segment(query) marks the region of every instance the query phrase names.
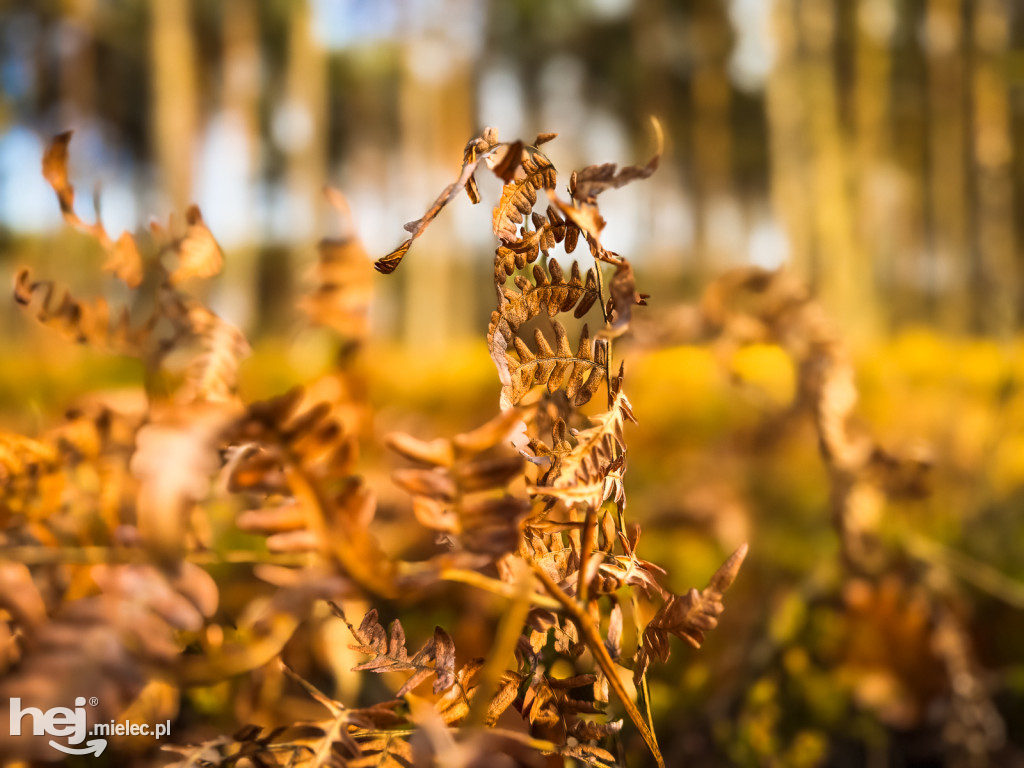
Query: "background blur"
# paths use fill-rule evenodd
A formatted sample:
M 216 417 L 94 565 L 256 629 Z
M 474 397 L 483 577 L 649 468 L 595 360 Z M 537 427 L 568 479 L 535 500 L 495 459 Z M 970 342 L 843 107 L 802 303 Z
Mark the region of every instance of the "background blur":
M 648 116 L 657 115 L 666 133 L 666 154 L 654 178 L 602 196 L 604 244 L 633 261 L 655 318 L 679 301 L 692 300 L 719 271 L 735 265 L 786 266 L 808 281 L 855 351 L 864 419 L 883 444 L 924 451 L 935 464 L 932 496 L 887 509 L 889 535 L 944 569 L 963 591 L 963 613 L 1005 730 L 989 747 L 1018 756 L 1024 732 L 1024 560 L 1024 405 L 1018 241 L 1024 238 L 1024 6 L 1011 0 L 596 0 L 477 2 L 469 0 L 64 0 L 0 0 L 0 272 L 10 276 L 21 263 L 91 294 L 110 287 L 97 276 L 95 244 L 63 226 L 54 196 L 39 173 L 48 137 L 73 128 L 71 175 L 83 202 L 98 183 L 105 222 L 114 235 L 197 202 L 227 256 L 211 305 L 254 338 L 256 352 L 243 375 L 243 393 L 269 394 L 324 362 L 324 351 L 298 330 L 294 306 L 319 239 L 338 228 L 320 192 L 325 182 L 343 189 L 371 256 L 381 256 L 402 242 L 402 223 L 420 216 L 438 191 L 455 178 L 466 139 L 492 124 L 506 140 L 555 130 L 561 137 L 545 148 L 562 175 L 589 163 L 645 163 L 655 146 Z M 809 425 L 778 436 L 767 451 L 757 435 L 795 397 L 793 364 L 774 346 L 747 350 L 725 371 L 704 347 L 678 346 L 641 355 L 628 368 L 639 426 L 630 434 L 630 511 L 645 524 L 644 557 L 669 566 L 672 589 L 701 585 L 727 551 L 748 538 L 753 549 L 721 628 L 699 654 L 676 648 L 668 671 L 651 685 L 667 755 L 754 765 L 946 765 L 941 738 L 943 677 L 924 663 L 926 641 L 895 619 L 913 615 L 914 598 L 884 584 L 865 593 L 838 584 L 837 544 L 829 519 L 827 478 Z M 373 391 L 380 432 L 399 427 L 425 437 L 466 429 L 496 411 L 498 383 L 482 340 L 492 306 L 490 210 L 500 187 L 488 177 L 479 208 L 461 197 L 446 209 L 393 278 L 375 280 Z M 32 432 L 52 422 L 80 390 L 138 384 L 137 368 L 88 350 L 73 349 L 34 328 L 11 304 L 0 308 L 0 410 L 9 426 Z M 833 595 L 810 609 L 808 593 Z
M 920 321 L 954 332 L 1011 333 L 1017 324 L 1019 202 L 1024 154 L 1016 149 L 1024 129 L 1023 13 L 1010 0 L 691 0 L 575 0 L 553 4 L 526 2 L 310 0 L 306 2 L 227 0 L 197 3 L 85 0 L 0 2 L 0 233 L 7 253 L 26 240 L 58 232 L 61 220 L 37 168 L 46 137 L 63 129 L 76 129 L 74 160 L 83 191 L 100 182 L 110 229 L 131 228 L 195 200 L 231 258 L 233 286 L 221 303 L 237 321 L 254 322 L 254 305 L 273 305 L 284 280 L 325 230 L 320 185 L 334 183 L 348 194 L 371 253 L 387 252 L 400 240 L 400 223 L 418 216 L 435 191 L 453 178 L 463 143 L 483 125 L 495 125 L 507 139 L 551 130 L 568 138 L 551 148 L 557 167 L 640 160 L 650 153 L 649 114 L 661 118 L 668 138 L 666 159 L 654 181 L 610 196 L 608 242 L 643 267 L 696 283 L 717 269 L 737 263 L 791 264 L 811 280 L 845 323 L 881 331 Z M 406 336 L 467 334 L 484 308 L 439 301 L 442 316 L 430 330 L 408 320 L 420 307 L 412 300 L 380 308 L 383 327 Z M 474 253 L 491 242 L 485 228 L 469 226 L 479 212 L 457 205 L 422 247 L 447 243 L 457 229 L 461 248 L 438 253 L 449 272 L 466 262 L 485 268 Z

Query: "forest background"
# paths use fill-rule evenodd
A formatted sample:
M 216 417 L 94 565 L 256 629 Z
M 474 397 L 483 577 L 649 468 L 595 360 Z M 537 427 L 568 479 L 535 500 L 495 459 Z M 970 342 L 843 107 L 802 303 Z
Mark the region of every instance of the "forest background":
M 829 472 L 810 421 L 779 429 L 800 393 L 799 368 L 782 346 L 755 343 L 728 357 L 686 336 L 692 308 L 711 281 L 734 267 L 783 268 L 810 287 L 851 351 L 860 395 L 859 417 L 883 447 L 929 466 L 927 491 L 885 501 L 881 537 L 951 582 L 979 678 L 998 720 L 969 755 L 1016 755 L 1024 748 L 1024 560 L 1024 413 L 1020 243 L 1024 241 L 1024 9 L 1010 0 L 574 0 L 559 3 L 385 0 L 164 2 L 160 0 L 1 1 L 0 6 L 0 272 L 12 276 L 23 263 L 87 293 L 101 292 L 93 242 L 66 227 L 39 168 L 50 136 L 74 129 L 71 174 L 85 199 L 96 182 L 109 231 L 133 230 L 195 201 L 225 254 L 224 273 L 206 295 L 211 307 L 246 333 L 254 347 L 240 377 L 245 397 L 268 397 L 325 366 L 334 350 L 294 319 L 320 240 L 340 227 L 322 186 L 343 190 L 360 237 L 374 259 L 402 240 L 401 223 L 415 218 L 456 173 L 466 140 L 490 124 L 506 139 L 558 131 L 548 155 L 561 171 L 599 162 L 644 163 L 655 145 L 650 116 L 662 125 L 664 153 L 651 179 L 604 195 L 604 244 L 632 261 L 639 290 L 655 293 L 627 364 L 638 427 L 630 434 L 630 511 L 645 530 L 646 557 L 666 565 L 676 591 L 701 583 L 743 541 L 752 547 L 719 631 L 702 651 L 678 652 L 651 687 L 665 754 L 745 764 L 934 764 L 961 753 L 934 740 L 948 721 L 947 676 L 931 635 L 913 620 L 918 596 L 899 581 L 847 579 L 830 511 Z M 463 198 L 451 204 L 392 278 L 375 280 L 367 379 L 376 435 L 396 430 L 434 436 L 464 431 L 492 416 L 498 387 L 483 336 L 493 304 L 476 286 L 490 278 L 493 237 Z M 9 304 L 0 307 L 0 412 L 6 429 L 39 434 L 87 391 L 131 388 L 141 377 L 132 361 L 53 340 Z M 393 465 L 380 446 L 367 449 L 363 469 L 384 488 Z M 385 519 L 400 518 L 408 502 L 394 489 L 380 501 Z M 239 705 L 210 691 L 204 706 L 223 712 Z M 493 204 L 501 187 L 488 180 L 481 192 Z

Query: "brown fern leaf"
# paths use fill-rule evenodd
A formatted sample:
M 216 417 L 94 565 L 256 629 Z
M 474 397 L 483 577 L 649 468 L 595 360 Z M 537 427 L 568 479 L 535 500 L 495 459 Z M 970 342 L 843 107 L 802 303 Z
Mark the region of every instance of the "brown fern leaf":
M 92 224 L 85 223 L 74 210 L 74 189 L 68 178 L 68 146 L 73 133 L 69 131 L 55 136 L 44 153 L 42 166 L 44 177 L 57 195 L 63 217 L 68 224 L 96 239 L 107 254 L 107 259 L 102 268 L 114 274 L 130 287 L 135 288 L 141 283 L 143 275 L 143 263 L 134 238 L 127 232 L 123 232 L 116 241 L 111 239 L 101 221 L 97 205 L 96 223 Z
M 413 672 L 396 694 L 399 699 L 432 676 L 436 677 L 433 687 L 434 695 L 439 694 L 455 685 L 455 648 L 451 637 L 440 627 L 435 627 L 434 634 L 413 656 L 409 656 L 404 630 L 399 619 L 391 622 L 390 635 L 380 623 L 376 609 L 371 609 L 364 617 L 358 629 L 349 623 L 340 607 L 331 602 L 332 608 L 336 615 L 343 619 L 357 643 L 349 647 L 373 658 L 354 667 L 352 671 L 370 671 L 378 673 L 408 671 Z
M 557 198 L 555 198 L 556 205 L 548 205 L 545 216 L 533 211 L 530 218 L 534 228 L 530 231 L 523 225 L 520 236 L 516 238 L 514 222 L 507 221 L 506 233 L 511 232 L 509 239 L 503 238 L 495 253 L 495 281 L 498 286 L 503 285 L 507 277 L 513 274 L 516 269 L 523 269 L 529 263 L 534 263 L 542 252 L 546 254 L 559 243 L 563 243 L 565 252 L 570 255 L 576 248 L 581 231 L 579 226 L 572 220 L 563 218 L 559 212 Z M 601 249 L 595 238 L 591 242 L 592 252 L 600 253 L 603 260 L 615 263 L 609 254 Z
M 418 521 L 426 527 L 452 536 L 466 551 L 497 556 L 515 550 L 521 536 L 520 524 L 531 510 L 527 501 L 508 494 L 507 485 L 521 475 L 525 460 L 521 455 L 499 448 L 521 428 L 524 413 L 511 408 L 474 431 L 457 435 L 451 440 L 425 442 L 404 434 L 392 434 L 386 439 L 389 447 L 414 462 L 426 464 L 431 468 L 399 469 L 393 473 L 394 482 L 414 497 L 414 512 Z
M 803 410 L 812 413 L 822 455 L 830 471 L 834 491 L 832 495 L 833 519 L 841 538 L 845 559 L 868 570 L 882 566 L 885 556 L 876 531 L 882 517 L 881 506 L 886 496 L 920 496 L 927 493 L 930 462 L 919 455 L 898 456 L 887 451 L 857 419 L 857 390 L 854 368 L 848 352 L 821 305 L 814 300 L 807 286 L 784 270 L 771 271 L 753 266 L 729 271 L 707 288 L 701 302 L 701 333 L 718 338 L 719 351 L 725 359 L 736 349 L 750 343 L 777 343 L 792 359 L 798 371 L 798 399 L 793 414 Z
M 30 533 L 36 521 L 49 532 L 46 538 L 51 538 L 58 531 L 71 537 L 77 546 L 102 530 L 109 533 L 125 522 L 124 513 L 134 507 L 136 490 L 127 470 L 127 460 L 135 448 L 135 436 L 143 416 L 143 412 L 123 413 L 103 403 L 83 399 L 67 412 L 66 421 L 35 439 L 13 434 L 0 433 L 0 520 L 9 520 L 13 514 L 27 527 L 18 532 L 29 541 L 38 539 L 38 531 Z M 98 494 L 81 487 L 77 480 L 83 468 L 101 478 L 101 489 Z M 13 525 L 6 527 L 6 536 L 13 537 L 17 529 Z M 97 526 L 97 517 L 106 525 L 103 529 Z
M 596 273 L 593 268 L 587 271 L 585 284 L 581 275 L 578 263 L 573 261 L 568 282 L 558 261 L 551 260 L 547 272 L 539 265 L 534 266 L 532 283 L 524 276 L 517 276 L 514 282 L 519 291 L 504 288 L 500 289 L 499 307 L 491 316 L 487 337 L 490 354 L 498 369 L 499 377 L 503 385 L 509 385 L 511 381 L 506 360 L 506 352 L 523 324 L 534 317 L 546 313 L 549 318 L 553 318 L 559 313 L 572 311 L 575 317 L 582 318 L 600 297 Z
M 610 594 L 625 586 L 633 586 L 642 590 L 649 598 L 655 595 L 665 598 L 668 594 L 659 582 L 658 577 L 666 575 L 667 571 L 656 564 L 637 557 L 636 550 L 641 531 L 640 526 L 633 526 L 629 538 L 620 531 L 616 532 L 621 544 L 624 554 L 614 556 L 599 565 L 598 570 L 591 584 L 592 594 Z M 620 626 L 618 630 L 621 634 L 621 611 L 619 617 Z
M 537 151 L 522 150 L 521 159 L 521 173 L 517 173 L 515 178 L 504 185 L 501 197 L 493 212 L 493 231 L 504 243 L 517 239 L 517 231 L 526 216 L 530 215 L 537 200 L 538 189 L 554 189 L 557 182 L 556 172 L 549 159 Z
M 615 163 L 609 163 L 588 166 L 573 173 L 570 179 L 570 193 L 574 200 L 584 203 L 593 204 L 600 193 L 609 189 L 618 188 L 634 181 L 649 178 L 657 169 L 661 155 L 656 155 L 644 166 L 625 166 L 620 171 Z
M 139 530 L 147 546 L 162 557 L 179 556 L 187 545 L 186 535 L 194 506 L 209 495 L 210 484 L 220 467 L 220 435 L 237 417 L 240 406 L 224 403 L 199 401 L 151 413 L 148 421 L 136 435 L 136 450 L 131 459 L 130 472 L 140 482 L 136 506 Z
M 377 271 L 387 275 L 393 272 L 409 250 L 413 242 L 421 235 L 442 209 L 464 189 L 468 189 L 472 202 L 479 202 L 479 197 L 474 180 L 474 175 L 480 162 L 490 155 L 499 147 L 497 129 L 486 127 L 479 137 L 470 140 L 465 147 L 462 169 L 456 181 L 446 187 L 435 200 L 424 216 L 417 220 L 407 223 L 404 228 L 412 235 L 396 249 L 375 262 L 374 266 Z
M 507 277 L 517 269 L 523 269 L 529 263 L 535 262 L 543 251 L 549 250 L 555 246 L 556 241 L 549 225 L 544 223 L 541 228 L 523 233 L 520 238 L 504 242 L 495 250 L 495 281 L 497 285 L 502 285 Z
M 292 749 L 291 765 L 315 768 L 324 765 L 348 765 L 347 758 L 358 760 L 366 756 L 366 751 L 377 752 L 371 745 L 364 750 L 356 738 L 361 731 L 390 727 L 402 721 L 393 708 L 400 703 L 396 700 L 387 705 L 353 710 L 332 699 L 282 664 L 284 671 L 331 714 L 330 718 L 322 720 L 296 723 L 281 732 L 275 746 L 282 750 Z
M 577 719 L 567 723 L 567 734 L 581 741 L 597 741 L 621 732 L 623 725 L 623 719 L 615 720 L 603 723 Z
M 572 254 L 577 246 L 581 230 L 571 221 L 564 219 L 554 205 L 549 204 L 546 211 L 546 221 L 556 242 L 562 243 L 566 254 Z M 535 223 L 535 227 L 539 229 L 543 222 Z
M 593 694 L 593 688 L 598 676 L 591 674 L 582 674 L 567 678 L 554 678 L 539 672 L 534 677 L 524 696 L 521 715 L 531 724 L 548 725 L 560 725 L 565 718 L 581 714 L 600 714 L 604 710 Z M 577 692 L 589 692 L 588 698 L 576 698 L 582 694 Z
M 381 732 L 405 723 L 404 718 L 395 711 L 403 702 L 395 700 L 357 709 L 350 709 L 327 696 L 282 664 L 285 673 L 299 684 L 310 696 L 327 710 L 330 716 L 319 720 L 295 722 L 290 725 L 268 729 L 252 725 L 243 727 L 231 737 L 221 736 L 190 747 L 168 746 L 165 750 L 182 755 L 184 759 L 173 764 L 176 768 L 205 768 L 251 762 L 256 765 L 276 766 L 286 764 L 295 768 L 320 768 L 324 766 L 412 766 L 406 734 L 396 733 L 391 744 L 391 735 L 381 736 Z
M 470 660 L 457 671 L 455 684 L 446 691 L 434 704 L 434 710 L 446 725 L 456 725 L 465 719 L 469 714 L 474 701 L 480 693 L 478 676 L 484 667 L 485 660 L 479 657 Z M 493 726 L 501 715 L 516 701 L 520 687 L 525 678 L 516 672 L 506 670 L 500 676 L 497 687 L 492 699 L 488 702 L 485 715 L 485 723 L 489 726 Z
M 591 243 L 599 242 L 601 233 L 606 225 L 606 221 L 600 214 L 596 204 L 584 204 L 570 203 L 563 200 L 556 195 L 552 195 L 552 200 L 555 206 L 565 218 L 583 233 Z
M 510 383 L 502 387 L 500 405 L 504 409 L 517 404 L 533 385 L 546 385 L 550 393 L 564 385 L 571 401 L 578 407 L 587 403 L 607 376 L 608 356 L 608 343 L 603 339 L 590 340 L 588 327 L 584 325 L 577 351 L 572 351 L 565 328 L 556 320 L 552 323 L 555 334 L 555 347 L 551 346 L 539 328 L 535 333 L 536 354 L 517 336 L 513 338 L 516 356 L 506 352 L 505 357 Z
M 62 458 L 58 450 L 47 441 L 37 440 L 14 434 L 0 434 L 0 510 L 6 518 L 12 515 L 25 513 L 33 506 L 41 484 L 60 471 Z
M 568 658 L 576 658 L 585 651 L 585 645 L 580 642 L 579 632 L 572 620 L 547 609 L 533 608 L 528 615 L 526 625 L 528 632 L 528 642 L 533 654 L 539 654 L 548 642 L 549 636 L 553 638 L 553 648 L 555 652 Z M 569 587 L 572 576 L 577 566 L 568 564 L 575 554 L 566 549 L 561 564 L 553 564 L 551 559 L 537 558 L 538 562 L 558 574 L 559 582 Z
M 315 552 L 342 570 L 348 577 L 372 593 L 390 596 L 394 588 L 394 563 L 384 555 L 368 527 L 376 512 L 376 496 L 352 471 L 356 457 L 356 440 L 334 416 L 331 403 L 307 397 L 306 391 L 299 387 L 282 396 L 250 405 L 246 413 L 225 431 L 225 438 L 237 451 L 227 477 L 228 488 L 285 497 L 268 508 L 244 513 L 237 522 L 247 530 L 268 535 L 268 545 L 278 552 Z
M 585 203 L 581 204 L 571 204 L 562 200 L 555 195 L 551 195 L 554 205 L 565 215 L 567 223 L 572 226 L 572 233 L 582 233 L 589 245 L 592 256 L 597 260 L 618 266 L 622 265 L 622 259 L 616 254 L 604 248 L 600 242 L 600 235 L 607 223 L 601 215 L 596 204 Z
M 743 543 L 713 575 L 707 587 L 702 592 L 692 589 L 684 595 L 671 595 L 648 624 L 643 634 L 642 646 L 638 649 L 633 681 L 638 684 L 648 668 L 652 655 L 664 663 L 670 656 L 669 634 L 673 634 L 698 649 L 704 639 L 705 632 L 716 627 L 720 616 L 724 609 L 722 601 L 723 594 L 733 583 L 747 553 L 749 547 Z
M 343 768 L 411 768 L 415 765 L 413 751 L 406 735 L 399 733 L 387 733 L 383 735 L 364 738 L 358 741 L 359 755 L 346 760 L 341 764 Z
M 608 498 L 613 499 L 621 510 L 625 508 L 625 493 L 622 480 L 626 447 L 623 431 L 626 422 L 636 423 L 631 404 L 622 388 L 623 371 L 620 365 L 620 371 L 611 383 L 612 401 L 607 411 L 591 418 L 594 426 L 583 430 L 573 430 L 568 434 L 564 420 L 558 419 L 552 429 L 552 445 L 548 446 L 537 439 L 531 440 L 530 448 L 538 458 L 547 458 L 550 462 L 550 467 L 538 484 L 529 489 L 531 493 L 562 499 L 568 503 L 584 502 L 592 508 L 598 507 Z
M 22 268 L 15 276 L 14 297 L 17 304 L 34 315 L 37 321 L 69 340 L 79 343 L 87 343 L 98 348 L 122 354 L 140 354 L 148 339 L 156 318 L 152 318 L 144 327 L 132 329 L 127 307 L 112 323 L 108 304 L 102 297 L 90 304 L 73 298 L 68 291 L 64 292 L 59 302 L 54 301 L 55 287 L 53 281 L 32 281 L 30 271 Z
M 567 744 L 560 747 L 557 752 L 550 754 L 556 754 L 562 758 L 570 758 L 593 768 L 615 768 L 618 764 L 614 755 L 600 747 L 588 744 Z

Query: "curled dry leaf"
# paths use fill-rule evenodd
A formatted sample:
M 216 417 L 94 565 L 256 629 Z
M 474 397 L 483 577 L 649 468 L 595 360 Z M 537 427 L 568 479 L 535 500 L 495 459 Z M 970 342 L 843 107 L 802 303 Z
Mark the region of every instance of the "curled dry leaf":
M 552 190 L 556 183 L 556 174 L 553 165 L 543 154 L 522 149 L 520 144 L 521 159 L 519 173 L 507 180 L 500 199 L 493 212 L 493 231 L 503 242 L 509 242 L 517 239 L 517 230 L 527 216 L 531 214 L 536 203 L 538 190 L 543 189 Z M 495 173 L 500 176 L 504 175 L 495 168 Z
M 638 651 L 633 680 L 638 682 L 645 673 L 652 655 L 663 662 L 668 660 L 670 653 L 668 635 L 673 634 L 698 649 L 703 641 L 705 632 L 717 626 L 718 618 L 724 609 L 722 598 L 724 593 L 734 581 L 747 554 L 748 546 L 744 544 L 732 554 L 714 574 L 706 588 L 700 592 L 694 589 L 683 595 L 671 595 L 648 624 L 643 634 L 643 643 Z
M 619 170 L 614 162 L 588 166 L 572 174 L 570 185 L 570 193 L 573 199 L 581 203 L 592 205 L 596 203 L 597 196 L 608 189 L 619 188 L 634 181 L 649 178 L 657 169 L 663 149 L 664 138 L 660 122 L 652 116 L 651 120 L 656 140 L 656 152 L 644 166 L 627 166 Z
M 550 261 L 547 271 L 539 265 L 534 266 L 532 283 L 524 276 L 517 276 L 515 283 L 518 291 L 502 287 L 499 292 L 499 308 L 492 313 L 487 338 L 490 354 L 497 367 L 502 385 L 511 385 L 511 377 L 506 356 L 509 345 L 513 343 L 522 325 L 532 318 L 543 314 L 553 319 L 557 314 L 572 311 L 575 318 L 583 317 L 600 297 L 595 269 L 588 270 L 584 281 L 577 262 L 572 263 L 568 282 L 558 261 Z
M 354 671 L 370 671 L 378 673 L 407 671 L 413 673 L 396 693 L 396 697 L 402 697 L 430 677 L 436 677 L 433 688 L 435 694 L 439 694 L 455 685 L 455 646 L 449 635 L 441 627 L 436 627 L 433 635 L 413 656 L 409 656 L 404 629 L 399 620 L 392 621 L 389 634 L 380 623 L 376 609 L 372 609 L 366 614 L 358 628 L 349 623 L 340 607 L 332 603 L 333 611 L 345 622 L 357 644 L 349 646 L 354 650 L 372 657 L 370 660 L 356 666 Z
M 610 305 L 611 329 L 617 336 L 628 329 L 631 319 L 633 306 L 646 306 L 649 295 L 636 292 L 634 272 L 631 265 L 625 258 L 617 267 L 610 283 Z
M 95 238 L 107 254 L 103 269 L 114 274 L 130 287 L 135 288 L 141 283 L 143 275 L 142 259 L 134 239 L 128 232 L 123 232 L 116 241 L 112 240 L 104 228 L 97 209 L 96 223 L 89 224 L 82 220 L 74 210 L 74 189 L 68 177 L 69 144 L 72 136 L 71 130 L 55 136 L 44 153 L 42 166 L 44 177 L 56 193 L 62 214 L 66 222 L 77 229 Z
M 479 199 L 473 179 L 479 163 L 498 147 L 497 132 L 494 128 L 486 128 L 478 138 L 470 140 L 465 149 L 462 167 L 458 178 L 441 192 L 424 215 L 419 219 L 406 224 L 405 229 L 412 235 L 392 252 L 377 260 L 374 265 L 375 269 L 384 274 L 389 274 L 395 270 L 412 245 L 413 241 L 417 239 L 446 205 L 450 202 L 465 188 L 469 188 L 471 197 L 476 203 Z

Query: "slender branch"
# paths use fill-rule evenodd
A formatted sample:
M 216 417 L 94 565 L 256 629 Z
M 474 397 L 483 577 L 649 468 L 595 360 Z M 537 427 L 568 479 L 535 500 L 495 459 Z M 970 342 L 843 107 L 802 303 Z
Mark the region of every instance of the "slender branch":
M 577 598 L 580 604 L 585 606 L 587 602 L 589 584 L 586 577 L 589 561 L 594 548 L 596 535 L 597 508 L 588 505 L 581 544 L 580 562 L 577 586 Z
M 455 568 L 448 568 L 440 571 L 439 578 L 443 580 L 464 583 L 495 594 L 512 599 L 517 599 L 517 591 L 514 586 L 471 570 Z M 555 600 L 534 592 L 528 595 L 529 602 L 538 607 L 556 610 L 561 607 L 561 603 Z
M 604 293 L 604 282 L 600 259 L 595 258 L 595 270 L 597 279 L 599 298 L 598 302 L 601 310 L 605 325 L 608 326 L 609 320 Z
M 487 714 L 489 704 L 493 699 L 509 659 L 514 660 L 515 651 L 530 609 L 530 596 L 535 594 L 535 583 L 531 572 L 522 561 L 515 561 L 517 571 L 511 605 L 506 609 L 500 623 L 495 641 L 492 645 L 486 661 L 478 676 L 478 688 L 472 702 L 466 725 L 475 726 L 484 724 Z
M 654 732 L 654 726 L 650 703 L 650 694 L 646 669 L 641 676 L 640 685 L 637 693 L 642 696 L 646 715 L 649 728 Z M 633 623 L 638 641 L 642 638 L 643 628 L 640 623 L 639 612 L 639 600 L 636 590 L 631 590 L 630 593 Z

